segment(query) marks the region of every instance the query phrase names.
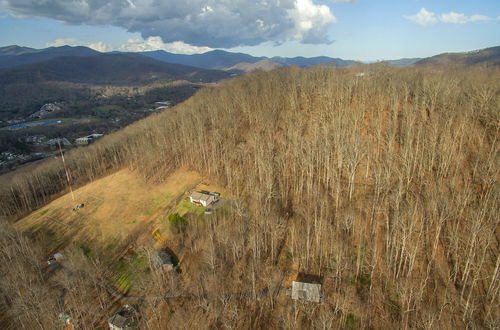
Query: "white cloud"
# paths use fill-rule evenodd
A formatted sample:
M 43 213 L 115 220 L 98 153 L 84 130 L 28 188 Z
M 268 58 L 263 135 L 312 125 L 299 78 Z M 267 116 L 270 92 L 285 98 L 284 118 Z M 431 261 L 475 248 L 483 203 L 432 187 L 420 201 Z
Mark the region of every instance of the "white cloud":
M 479 15 L 475 14 L 477 15 L 472 15 L 469 19 L 470 22 L 490 21 L 491 19 L 490 17 L 483 15 Z
M 86 42 L 78 40 L 75 38 L 59 38 L 50 43 L 45 44 L 49 47 L 58 47 L 67 45 L 70 46 L 83 46 L 88 47 L 100 52 L 108 52 L 113 50 L 113 48 L 109 45 L 102 42 Z
M 444 13 L 437 17 L 434 12 L 430 12 L 423 8 L 416 14 L 409 16 L 402 16 L 405 18 L 423 26 L 439 23 L 438 22 L 453 24 L 463 24 L 471 22 L 486 22 L 491 20 L 491 18 L 487 16 L 478 14 L 470 16 L 466 16 L 465 14 L 452 11 L 448 13 Z
M 113 48 L 109 45 L 102 42 L 98 42 L 94 43 L 90 43 L 86 46 L 100 52 L 109 52 L 113 50 Z
M 52 42 L 46 44 L 46 46 L 51 47 L 58 47 L 66 45 L 73 46 L 75 46 L 78 41 L 74 38 L 61 38 L 57 39 Z
M 420 25 L 425 26 L 426 26 L 437 23 L 438 19 L 436 18 L 435 13 L 427 11 L 425 8 L 422 8 L 417 14 L 409 16 L 402 16 L 407 19 L 415 22 Z
M 164 43 L 160 37 L 149 37 L 145 39 L 129 39 L 126 44 L 122 45 L 118 48 L 114 48 L 110 45 L 100 41 L 98 42 L 87 42 L 79 40 L 75 38 L 60 38 L 46 44 L 47 47 L 58 47 L 67 45 L 70 46 L 83 46 L 91 48 L 100 52 L 109 52 L 115 50 L 127 52 L 139 52 L 159 50 L 167 51 L 172 53 L 185 54 L 190 54 L 203 53 L 214 49 L 207 47 L 200 47 L 187 44 L 181 41 L 177 41 L 169 43 Z
M 321 40 L 327 39 L 324 27 L 336 22 L 336 17 L 333 15 L 328 7 L 324 5 L 314 5 L 311 0 L 296 0 L 296 7 L 290 10 L 289 9 L 290 17 L 294 20 L 295 28 L 292 34 L 293 39 L 302 41 L 305 43 L 321 43 Z
M 177 41 L 169 43 L 164 43 L 160 37 L 149 37 L 146 39 L 129 39 L 127 44 L 121 46 L 119 50 L 123 51 L 132 52 L 138 52 L 159 50 L 163 50 L 174 53 L 184 54 L 188 54 L 203 53 L 214 49 L 207 47 L 202 47 L 190 45 L 185 43 L 181 41 Z
M 473 15 L 469 17 L 461 13 L 457 13 L 453 11 L 451 11 L 451 12 L 443 14 L 440 17 L 440 21 L 444 23 L 459 24 L 464 24 L 470 22 L 474 22 L 487 21 L 491 20 L 488 16 L 480 15 Z
M 150 37 L 159 37 L 166 43 L 181 41 L 189 45 L 222 48 L 257 45 L 268 41 L 281 43 L 290 40 L 297 40 L 303 43 L 329 43 L 328 28 L 335 20 L 335 16 L 327 5 L 318 4 L 320 0 L 167 0 L 44 0 L 0 0 L 0 9 L 13 15 L 51 18 L 67 24 L 82 25 L 109 25 L 121 27 L 131 32 L 139 32 L 144 40 Z

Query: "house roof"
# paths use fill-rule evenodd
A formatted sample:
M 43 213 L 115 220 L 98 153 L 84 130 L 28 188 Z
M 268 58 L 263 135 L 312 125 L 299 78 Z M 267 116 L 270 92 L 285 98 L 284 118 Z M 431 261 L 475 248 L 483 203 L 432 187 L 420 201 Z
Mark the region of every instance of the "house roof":
M 125 329 L 126 326 L 128 326 L 127 318 L 126 318 L 118 313 L 114 315 L 107 321 L 111 324 L 117 327 Z
M 292 299 L 297 300 L 302 300 L 314 302 L 321 302 L 321 284 L 301 282 L 297 281 L 292 281 Z
M 172 257 L 167 251 L 163 250 L 156 250 L 152 252 L 151 257 L 151 261 L 153 266 L 159 268 L 160 268 L 165 265 L 174 265 L 172 258 Z
M 193 192 L 190 196 L 192 199 L 197 200 L 204 201 L 208 201 L 206 202 L 216 199 L 212 195 L 196 191 L 197 192 Z
M 124 305 L 118 312 L 108 319 L 108 322 L 114 326 L 121 329 L 134 329 L 135 323 L 134 317 L 136 316 L 136 311 L 132 306 L 128 305 Z

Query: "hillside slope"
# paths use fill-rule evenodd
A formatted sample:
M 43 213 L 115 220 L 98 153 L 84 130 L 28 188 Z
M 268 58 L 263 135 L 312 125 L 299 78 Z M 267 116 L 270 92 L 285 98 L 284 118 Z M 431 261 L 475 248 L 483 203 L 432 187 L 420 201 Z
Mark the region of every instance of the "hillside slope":
M 182 257 L 178 275 L 139 284 L 142 328 L 284 328 L 288 329 L 357 328 L 497 328 L 499 317 L 498 299 L 500 293 L 498 203 L 498 131 L 500 95 L 499 71 L 482 69 L 445 71 L 422 68 L 393 69 L 383 65 L 370 65 L 371 74 L 356 78 L 355 70 L 319 68 L 304 70 L 293 68 L 251 73 L 203 90 L 170 111 L 147 118 L 78 151 L 65 155 L 76 187 L 124 168 L 137 172 L 151 187 L 166 181 L 177 169 L 186 168 L 209 177 L 233 194 L 233 211 L 215 212 L 211 218 L 187 217 L 187 225 L 164 244 Z M 46 204 L 67 187 L 59 158 L 0 183 L 0 212 L 6 217 L 19 217 Z M 299 272 L 317 276 L 322 284 L 324 304 L 294 302 L 285 292 Z M 105 320 L 112 312 L 104 297 L 99 305 L 93 297 L 79 299 L 74 310 L 79 322 L 91 328 L 96 322 L 94 314 Z M 4 316 L 10 325 L 26 319 L 49 326 L 56 311 L 48 313 L 41 294 L 33 298 L 33 313 L 27 314 L 20 308 Z M 95 275 L 77 277 L 81 283 L 112 283 L 103 259 L 91 259 Z M 27 244 L 12 244 L 12 234 L 1 236 L 5 246 L 28 254 Z M 2 279 L 12 296 L 16 295 L 15 275 Z M 16 274 L 6 257 L 0 265 L 6 274 Z M 19 269 L 33 269 L 33 263 L 24 264 L 18 257 Z
M 250 72 L 252 72 L 258 70 L 269 71 L 283 66 L 284 65 L 265 59 L 267 60 L 262 60 L 258 62 L 252 63 L 239 63 L 230 67 L 223 69 L 226 71 L 237 71 L 245 73 Z
M 423 59 L 415 63 L 415 65 L 447 66 L 459 66 L 464 67 L 477 65 L 500 66 L 500 46 L 493 47 L 475 51 L 463 53 L 446 53 Z

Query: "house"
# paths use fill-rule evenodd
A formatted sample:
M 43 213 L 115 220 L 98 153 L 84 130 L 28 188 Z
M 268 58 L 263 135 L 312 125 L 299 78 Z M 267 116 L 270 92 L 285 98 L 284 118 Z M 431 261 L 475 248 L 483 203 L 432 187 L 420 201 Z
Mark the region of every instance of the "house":
M 85 145 L 89 144 L 89 139 L 86 137 L 80 137 L 75 140 L 75 143 L 78 145 Z
M 129 330 L 138 329 L 137 324 L 138 314 L 136 310 L 132 306 L 128 305 L 124 305 L 118 312 L 108 319 L 108 325 L 110 330 Z
M 292 281 L 291 295 L 293 300 L 299 300 L 318 303 L 323 301 L 323 299 L 320 281 L 322 281 L 320 277 L 313 275 L 308 275 L 300 273 L 296 281 Z
M 41 144 L 46 138 L 46 136 L 44 135 L 32 135 L 34 136 L 29 136 L 25 138 L 25 142 L 31 144 Z
M 150 258 L 152 267 L 156 269 L 160 269 L 165 272 L 169 272 L 173 270 L 175 265 L 172 257 L 166 250 L 162 249 L 158 250 L 156 250 L 152 252 Z
M 172 105 L 172 102 L 170 101 L 159 101 L 154 103 L 158 106 L 163 106 L 168 107 Z
M 64 138 L 57 138 L 51 139 L 45 143 L 46 145 L 51 146 L 55 146 L 60 144 L 66 146 L 71 146 L 71 145 L 70 141 L 66 138 L 62 137 Z
M 74 142 L 78 145 L 85 145 L 89 144 L 93 142 L 104 135 L 105 134 L 97 134 L 96 133 L 83 137 L 77 138 Z
M 191 202 L 195 204 L 201 205 L 205 207 L 206 207 L 217 201 L 219 198 L 219 194 L 217 193 L 205 191 L 194 191 L 189 197 Z

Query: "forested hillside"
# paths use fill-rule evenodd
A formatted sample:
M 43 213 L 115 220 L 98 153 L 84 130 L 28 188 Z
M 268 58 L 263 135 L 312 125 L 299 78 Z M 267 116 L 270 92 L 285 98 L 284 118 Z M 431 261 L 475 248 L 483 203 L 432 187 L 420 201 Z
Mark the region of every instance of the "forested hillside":
M 247 74 L 204 89 L 169 112 L 155 114 L 93 144 L 65 155 L 75 186 L 81 186 L 125 167 L 139 173 L 148 185 L 157 185 L 180 167 L 202 173 L 232 193 L 240 212 L 216 214 L 214 222 L 195 222 L 176 236 L 176 247 L 201 261 L 196 269 L 181 276 L 177 285 L 160 278 L 146 285 L 145 291 L 155 293 L 155 299 L 145 299 L 140 309 L 143 329 L 177 328 L 398 329 L 498 328 L 500 316 L 498 147 L 500 96 L 500 72 L 481 68 L 451 71 L 423 68 L 390 68 L 382 64 L 344 69 L 315 68 L 306 70 L 293 68 Z M 57 309 L 53 305 L 61 291 L 51 292 L 44 284 L 37 247 L 45 243 L 17 232 L 8 224 L 54 199 L 66 189 L 66 178 L 59 158 L 0 179 L 0 207 L 4 222 L 0 240 L 2 315 L 5 328 L 52 328 Z M 83 291 L 76 309 L 83 329 L 105 324 L 110 307 L 100 283 L 106 280 L 106 263 L 75 256 L 79 276 L 60 280 L 65 286 Z M 322 277 L 325 301 L 320 304 L 296 302 L 284 294 L 284 288 L 277 294 L 259 294 L 290 274 L 301 272 Z M 178 288 L 197 293 L 190 298 L 167 299 Z M 233 292 L 251 292 L 245 297 L 226 294 Z

